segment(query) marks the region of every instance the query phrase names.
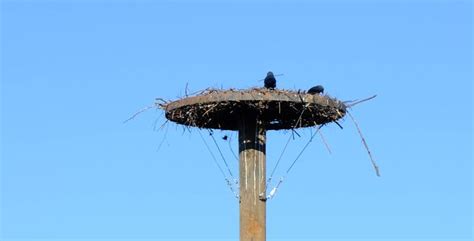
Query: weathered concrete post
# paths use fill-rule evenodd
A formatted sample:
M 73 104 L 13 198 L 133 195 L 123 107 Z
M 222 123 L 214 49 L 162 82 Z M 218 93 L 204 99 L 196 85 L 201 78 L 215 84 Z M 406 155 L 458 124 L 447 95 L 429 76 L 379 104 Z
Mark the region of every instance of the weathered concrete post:
M 266 173 L 266 158 L 265 153 L 266 131 L 262 125 L 257 123 L 256 119 L 250 118 L 245 118 L 240 122 L 239 131 L 239 148 L 240 198 L 240 241 L 266 241 L 266 203 L 265 199 Z

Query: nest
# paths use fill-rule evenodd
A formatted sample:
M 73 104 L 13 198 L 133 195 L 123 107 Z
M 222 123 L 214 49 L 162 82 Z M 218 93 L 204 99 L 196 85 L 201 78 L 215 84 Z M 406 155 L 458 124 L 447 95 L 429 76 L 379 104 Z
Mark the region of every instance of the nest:
M 244 90 L 217 90 L 213 89 L 204 91 L 194 96 L 187 97 L 160 105 L 165 111 L 166 118 L 171 121 L 188 126 L 227 130 L 238 130 L 242 120 L 256 120 L 268 130 L 272 130 L 291 129 L 325 124 L 330 122 L 334 122 L 343 117 L 346 113 L 346 105 L 342 102 L 334 98 L 324 95 L 315 95 L 289 90 L 271 90 L 264 88 L 253 88 Z

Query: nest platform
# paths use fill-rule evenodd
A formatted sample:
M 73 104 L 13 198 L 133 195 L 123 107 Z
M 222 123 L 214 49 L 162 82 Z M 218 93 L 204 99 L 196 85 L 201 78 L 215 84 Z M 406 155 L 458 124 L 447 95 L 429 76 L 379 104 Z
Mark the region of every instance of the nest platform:
M 324 95 L 315 95 L 289 90 L 271 90 L 264 88 L 252 88 L 254 89 L 236 90 L 232 89 L 228 90 L 206 90 L 197 95 L 193 96 L 187 97 L 160 105 L 165 111 L 165 115 L 168 120 L 181 124 L 195 127 L 228 130 L 238 130 L 241 120 L 252 118 L 259 120 L 266 130 L 271 130 L 292 129 L 296 128 L 307 127 L 324 124 L 336 121 L 341 118 L 346 114 L 346 107 L 343 102 L 331 97 Z

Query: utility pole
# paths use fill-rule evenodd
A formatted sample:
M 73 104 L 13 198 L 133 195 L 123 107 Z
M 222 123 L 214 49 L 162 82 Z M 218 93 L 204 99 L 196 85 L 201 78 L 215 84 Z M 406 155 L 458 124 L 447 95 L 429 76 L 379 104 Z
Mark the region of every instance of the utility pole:
M 266 202 L 265 198 L 266 188 L 266 157 L 265 153 L 266 135 L 266 131 L 263 126 L 256 122 L 256 118 L 246 118 L 244 117 L 239 126 L 239 168 L 240 190 L 240 240 L 266 241 Z
M 239 181 L 240 193 L 239 197 L 240 215 L 240 241 L 266 241 L 266 134 L 267 130 L 294 129 L 304 127 L 312 127 L 336 121 L 346 115 L 346 106 L 340 101 L 326 96 L 309 94 L 293 91 L 252 88 L 245 90 L 206 90 L 197 95 L 170 102 L 160 103 L 159 107 L 165 110 L 165 115 L 168 120 L 184 125 L 202 128 L 239 131 Z

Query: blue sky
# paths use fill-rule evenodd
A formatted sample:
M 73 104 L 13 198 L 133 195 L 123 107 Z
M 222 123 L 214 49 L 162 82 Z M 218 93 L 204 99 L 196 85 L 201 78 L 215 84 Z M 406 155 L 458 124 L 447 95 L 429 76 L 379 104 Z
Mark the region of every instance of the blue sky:
M 21 1 L 3 0 L 1 7 L 1 107 L 0 240 L 238 240 L 238 203 L 229 190 L 194 128 L 190 133 L 175 125 L 169 125 L 162 130 L 154 130 L 153 123 L 165 120 L 161 111 L 149 110 L 126 124 L 121 123 L 137 110 L 153 103 L 155 97 L 175 99 L 183 95 L 187 83 L 192 91 L 208 87 L 243 88 L 258 86 L 267 71 L 285 74 L 278 78 L 278 88 L 303 89 L 322 83 L 329 95 L 347 100 L 378 94 L 376 99 L 358 106 L 353 111 L 380 166 L 382 177 L 376 177 L 356 131 L 349 119 L 342 121 L 344 130 L 329 125 L 323 132 L 334 153 L 329 154 L 319 139 L 311 144 L 267 207 L 267 238 L 273 240 L 472 240 L 472 178 L 473 90 L 472 1 L 176 1 Z M 290 133 L 268 132 L 268 167 L 274 164 Z M 302 138 L 291 142 L 276 177 L 282 174 L 309 137 L 309 131 L 302 131 Z M 228 159 L 232 160 L 227 144 L 218 139 Z M 231 166 L 237 172 L 235 160 Z

